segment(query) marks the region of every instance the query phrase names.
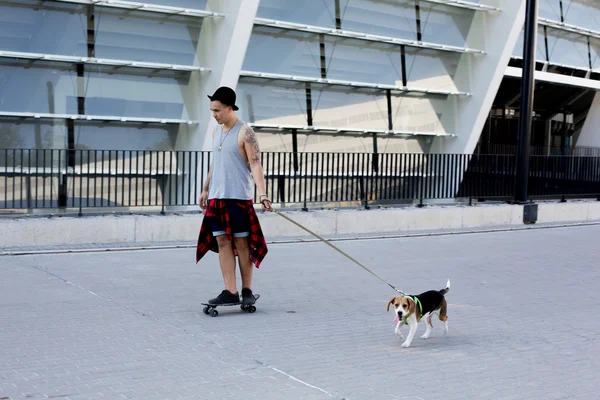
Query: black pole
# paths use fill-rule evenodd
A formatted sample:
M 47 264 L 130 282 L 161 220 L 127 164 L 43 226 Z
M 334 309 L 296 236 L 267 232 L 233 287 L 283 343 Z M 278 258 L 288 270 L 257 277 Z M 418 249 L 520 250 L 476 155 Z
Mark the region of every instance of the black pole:
M 519 121 L 519 137 L 517 159 L 517 173 L 516 194 L 515 199 L 517 203 L 527 203 L 528 193 L 529 161 L 534 91 L 535 52 L 536 48 L 538 3 L 537 0 L 527 0 L 524 33 L 523 66 L 521 84 L 520 118 Z

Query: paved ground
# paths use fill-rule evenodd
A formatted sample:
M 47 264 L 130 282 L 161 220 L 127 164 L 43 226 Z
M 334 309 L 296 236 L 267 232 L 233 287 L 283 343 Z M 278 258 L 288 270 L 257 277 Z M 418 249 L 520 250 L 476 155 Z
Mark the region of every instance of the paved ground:
M 0 257 L 0 399 L 259 399 L 505 399 L 594 399 L 600 397 L 600 347 L 596 338 L 600 323 L 595 314 L 600 298 L 598 265 L 600 225 L 510 232 L 336 242 L 339 247 L 354 255 L 392 283 L 410 292 L 442 288 L 449 276 L 452 282 L 449 300 L 449 333 L 445 337 L 436 321 L 430 340 L 415 338 L 412 348 L 404 349 L 393 333 L 393 314 L 384 310 L 394 291 L 321 243 L 274 244 L 256 276 L 256 291 L 262 295 L 255 314 L 242 313 L 236 308 L 224 309 L 218 319 L 203 315 L 199 303 L 221 291 L 221 279 L 213 253 L 195 266 L 193 249 L 130 251 Z

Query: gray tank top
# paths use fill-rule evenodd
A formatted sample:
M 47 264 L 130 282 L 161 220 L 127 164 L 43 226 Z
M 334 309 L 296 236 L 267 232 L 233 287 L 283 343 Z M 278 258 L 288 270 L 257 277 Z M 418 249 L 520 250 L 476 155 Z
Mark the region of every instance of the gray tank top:
M 209 199 L 230 199 L 249 200 L 253 198 L 253 184 L 250 166 L 244 158 L 238 146 L 238 135 L 243 124 L 240 120 L 230 131 L 223 132 L 222 125 L 218 125 L 215 132 L 212 145 L 212 168 L 209 187 Z

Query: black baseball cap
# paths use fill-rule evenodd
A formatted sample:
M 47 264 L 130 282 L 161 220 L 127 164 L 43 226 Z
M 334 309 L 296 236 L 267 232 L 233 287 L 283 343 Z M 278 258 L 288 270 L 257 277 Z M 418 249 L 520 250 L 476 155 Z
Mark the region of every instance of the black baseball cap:
M 236 94 L 234 90 L 226 86 L 222 86 L 217 89 L 212 96 L 208 95 L 207 97 L 212 101 L 220 101 L 223 105 L 231 106 L 233 110 L 237 111 L 239 108 L 235 105 L 236 99 Z

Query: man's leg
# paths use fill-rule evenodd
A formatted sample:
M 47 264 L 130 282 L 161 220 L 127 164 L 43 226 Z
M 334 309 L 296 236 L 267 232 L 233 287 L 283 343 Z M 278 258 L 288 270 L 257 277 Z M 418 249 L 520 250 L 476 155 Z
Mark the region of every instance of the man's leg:
M 235 245 L 238 252 L 238 263 L 239 263 L 242 280 L 242 288 L 252 289 L 253 265 L 250 259 L 249 245 L 248 240 L 248 236 L 243 237 L 234 237 Z
M 227 239 L 226 235 L 220 235 L 216 237 L 219 250 L 219 259 L 226 290 L 234 294 L 237 292 L 236 285 L 235 266 L 235 258 L 233 252 L 232 243 Z

